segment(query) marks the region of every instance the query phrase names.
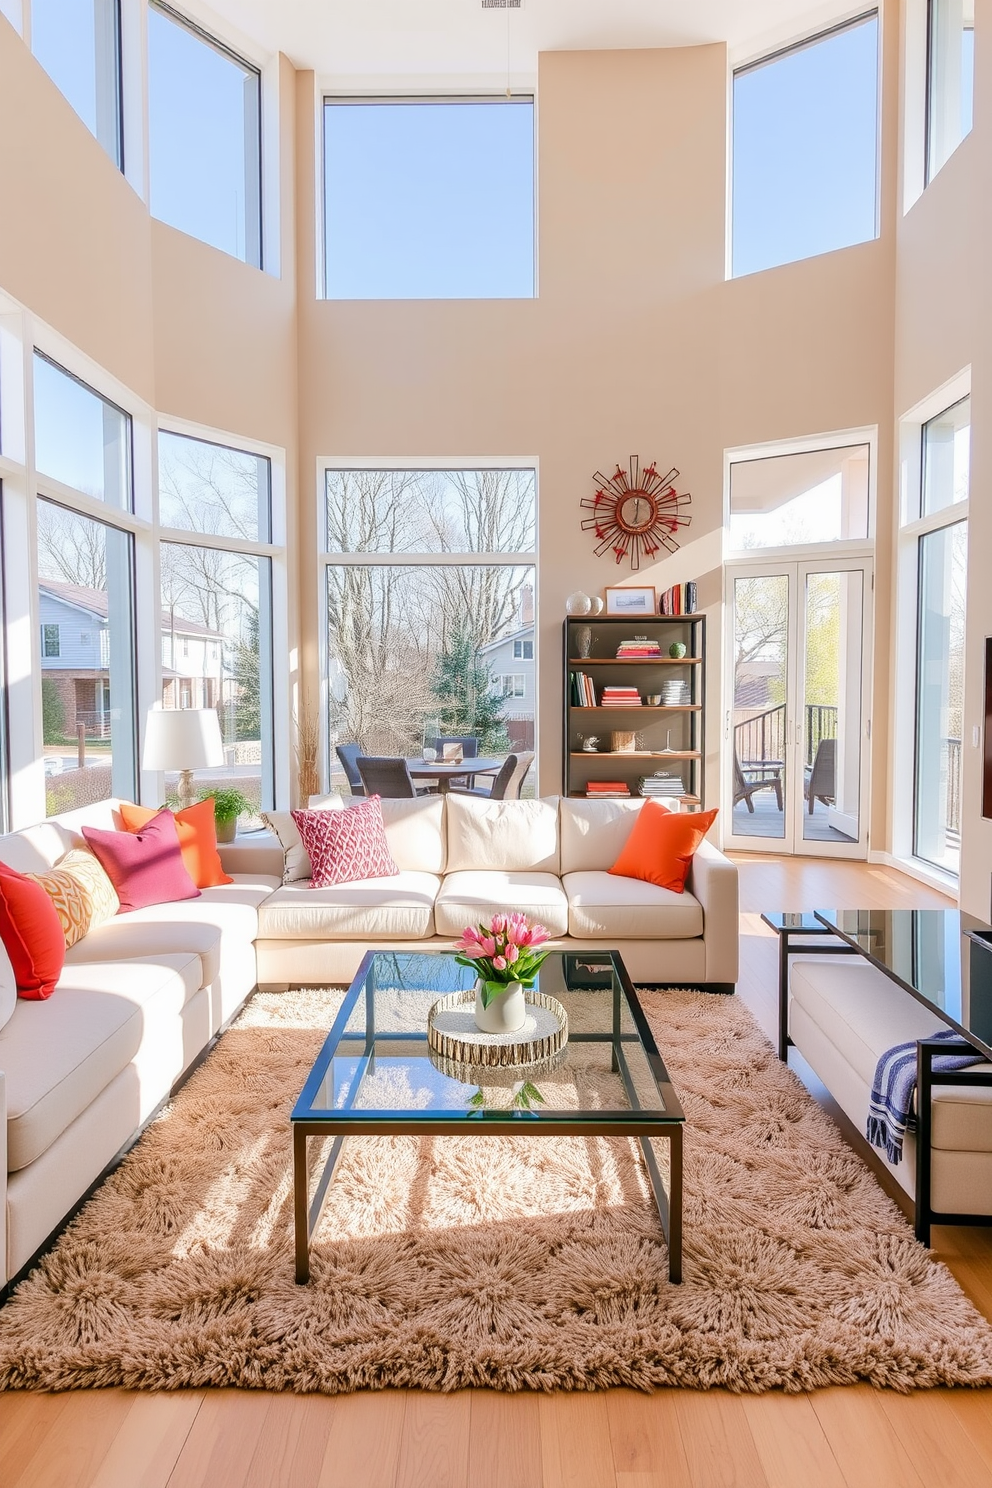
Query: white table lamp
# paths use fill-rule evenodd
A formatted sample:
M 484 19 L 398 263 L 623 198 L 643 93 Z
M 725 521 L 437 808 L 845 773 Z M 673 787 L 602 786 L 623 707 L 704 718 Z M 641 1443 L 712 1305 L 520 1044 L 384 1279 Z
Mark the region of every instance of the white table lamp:
M 224 756 L 218 716 L 214 709 L 162 709 L 154 708 L 147 715 L 142 763 L 146 771 L 180 771 L 177 795 L 181 810 L 194 804 L 193 770 L 224 765 Z

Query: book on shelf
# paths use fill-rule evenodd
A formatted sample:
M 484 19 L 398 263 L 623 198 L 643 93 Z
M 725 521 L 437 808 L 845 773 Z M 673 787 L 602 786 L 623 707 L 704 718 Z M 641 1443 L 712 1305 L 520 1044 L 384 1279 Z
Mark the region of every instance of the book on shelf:
M 641 777 L 638 782 L 638 790 L 642 796 L 651 797 L 680 797 L 686 793 L 686 788 L 681 775 L 670 775 L 663 772 L 655 772 L 654 774 Z
M 592 707 L 596 706 L 595 690 L 591 679 L 587 674 L 580 672 L 571 672 L 569 676 L 569 683 L 572 706 L 583 707 Z
M 660 642 L 643 637 L 636 637 L 632 639 L 621 641 L 617 649 L 617 659 L 635 659 L 660 657 L 662 653 Z
M 664 616 L 678 616 L 695 614 L 696 608 L 696 583 L 691 581 L 686 583 L 675 585 L 662 593 L 659 604 L 659 613 Z
M 601 706 L 625 707 L 630 706 L 642 706 L 642 700 L 637 688 L 616 685 L 616 686 L 607 685 L 602 688 L 600 699 Z
M 588 798 L 615 797 L 629 797 L 631 793 L 629 787 L 626 782 L 591 781 L 587 783 L 585 794 Z

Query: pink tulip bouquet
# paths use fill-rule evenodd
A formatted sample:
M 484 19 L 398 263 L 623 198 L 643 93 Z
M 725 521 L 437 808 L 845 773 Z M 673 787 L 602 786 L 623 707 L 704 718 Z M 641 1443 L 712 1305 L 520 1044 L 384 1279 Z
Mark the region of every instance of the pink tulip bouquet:
M 485 1008 L 514 981 L 530 987 L 538 970 L 549 952 L 536 949 L 550 938 L 549 933 L 543 926 L 530 924 L 522 914 L 495 914 L 489 925 L 467 926 L 454 949 L 456 962 L 474 968 L 482 985 L 482 1003 Z

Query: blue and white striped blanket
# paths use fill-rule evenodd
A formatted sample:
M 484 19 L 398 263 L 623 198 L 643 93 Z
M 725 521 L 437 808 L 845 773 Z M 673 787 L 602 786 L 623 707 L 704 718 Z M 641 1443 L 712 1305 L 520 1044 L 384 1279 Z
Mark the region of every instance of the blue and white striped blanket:
M 885 1151 L 890 1162 L 895 1165 L 901 1162 L 906 1131 L 916 1125 L 912 1109 L 917 1079 L 917 1043 L 912 1041 L 894 1046 L 881 1056 L 877 1065 L 869 1105 L 866 1135 L 871 1144 Z M 981 1061 L 982 1055 L 976 1051 L 970 1054 L 938 1055 L 933 1058 L 932 1067 L 935 1073 L 961 1069 Z M 930 1036 L 934 1039 L 960 1041 L 961 1037 L 954 1029 L 943 1029 Z

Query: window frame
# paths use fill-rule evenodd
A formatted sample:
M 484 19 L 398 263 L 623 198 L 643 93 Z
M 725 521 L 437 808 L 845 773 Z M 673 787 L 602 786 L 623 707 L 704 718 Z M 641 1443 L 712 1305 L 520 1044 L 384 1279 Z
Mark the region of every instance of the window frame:
M 129 0 L 110 0 L 113 7 L 114 39 L 113 47 L 114 85 L 114 151 L 109 149 L 96 130 L 91 130 L 82 116 L 77 114 L 84 126 L 91 133 L 120 172 L 127 177 L 129 162 L 125 142 L 124 31 L 124 11 Z M 25 8 L 28 14 L 24 29 L 33 57 L 47 74 L 55 87 L 62 91 L 54 77 L 49 73 L 34 50 L 33 43 L 33 0 L 29 0 Z M 75 109 L 67 95 L 62 93 L 68 103 Z
M 59 623 L 42 623 L 42 657 L 46 659 L 61 659 L 61 627 Z M 55 649 L 50 649 L 51 638 L 49 633 L 55 631 L 54 639 Z
M 252 243 L 253 257 L 248 252 L 248 212 L 247 201 L 245 208 L 245 256 L 227 253 L 227 256 L 262 271 L 268 271 L 270 257 L 266 224 L 265 170 L 266 140 L 265 80 L 263 67 L 206 29 L 199 23 L 164 0 L 145 0 L 146 9 L 155 9 L 167 19 L 189 33 L 222 57 L 255 76 L 257 83 L 257 104 L 254 133 L 257 137 L 257 168 L 255 176 L 257 231 Z M 145 114 L 149 162 L 147 193 L 150 212 L 151 194 L 151 128 L 148 84 L 149 64 L 146 54 L 145 74 L 146 82 Z M 182 228 L 173 227 L 198 242 L 206 241 Z M 248 172 L 246 167 L 245 180 L 247 184 Z
M 925 16 L 924 20 L 925 48 L 923 95 L 923 189 L 929 186 L 974 128 L 974 112 L 969 130 L 960 137 L 954 147 L 940 163 L 934 167 L 933 110 L 936 99 L 936 91 L 934 85 L 935 43 L 935 11 L 941 0 L 925 0 Z M 975 29 L 974 22 L 971 28 L 963 27 L 962 30 Z
M 387 94 L 377 91 L 363 94 L 353 91 L 339 92 L 326 88 L 319 96 L 317 169 L 318 173 L 316 239 L 316 298 L 334 303 L 352 303 L 327 294 L 327 212 L 326 109 L 330 106 L 357 106 L 381 104 L 458 104 L 495 103 L 530 104 L 532 111 L 532 214 L 531 252 L 533 268 L 532 293 L 526 300 L 539 299 L 539 259 L 538 122 L 536 93 L 528 90 L 513 93 L 512 98 L 488 92 L 466 93 L 428 92 Z M 447 297 L 444 303 L 493 302 L 492 297 L 460 297 Z M 381 303 L 381 300 L 358 300 L 353 303 Z M 506 297 L 507 303 L 521 297 Z M 412 303 L 406 299 L 395 303 Z
M 872 237 L 846 246 L 854 247 L 866 242 L 877 241 L 881 235 L 882 185 L 883 63 L 885 46 L 883 6 L 877 2 L 824 26 L 820 25 L 755 54 L 743 50 L 738 57 L 728 57 L 726 219 L 725 279 L 746 278 L 755 273 L 768 272 L 830 252 L 844 251 L 843 248 L 821 250 L 820 253 L 736 275 L 734 269 L 734 184 L 735 180 L 734 153 L 735 130 L 734 87 L 736 78 L 757 70 L 786 56 L 811 48 L 821 42 L 856 27 L 875 16 L 877 25 L 875 156 L 874 165 L 875 190 L 874 229 Z
M 540 607 L 540 463 L 538 457 L 456 457 L 319 455 L 315 462 L 315 486 L 318 509 L 318 551 L 316 563 L 316 578 L 319 601 L 318 626 L 318 656 L 319 672 L 318 767 L 323 792 L 329 789 L 331 770 L 331 748 L 329 718 L 330 687 L 328 673 L 328 598 L 327 569 L 334 566 L 397 567 L 481 566 L 532 567 L 534 574 L 534 629 L 536 638 Z M 363 552 L 330 550 L 328 546 L 326 482 L 329 470 L 396 471 L 472 471 L 489 469 L 532 472 L 535 486 L 535 541 L 533 550 L 508 552 Z M 537 683 L 539 661 L 535 647 L 534 670 L 534 757 L 540 761 L 540 693 Z

